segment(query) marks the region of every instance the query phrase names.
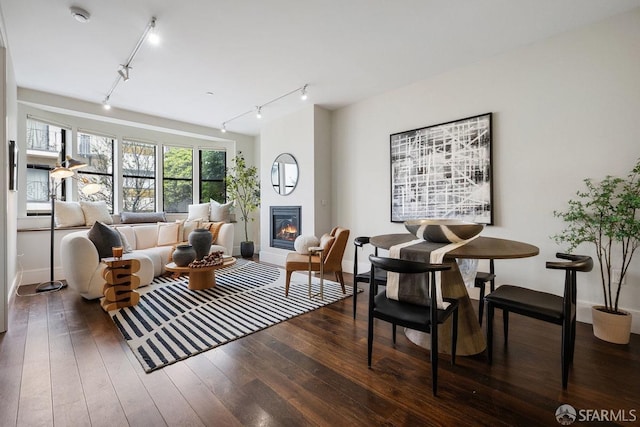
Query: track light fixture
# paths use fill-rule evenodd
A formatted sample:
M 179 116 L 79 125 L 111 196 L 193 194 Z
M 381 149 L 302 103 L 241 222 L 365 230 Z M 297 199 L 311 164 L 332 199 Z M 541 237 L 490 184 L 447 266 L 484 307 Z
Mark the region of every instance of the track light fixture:
M 258 119 L 262 118 L 262 108 L 290 95 L 295 93 L 300 92 L 302 101 L 308 99 L 308 93 L 307 89 L 309 85 L 305 83 L 304 85 L 286 93 L 260 105 L 258 105 L 253 109 L 246 111 L 235 116 L 223 122 L 221 128 L 221 133 L 226 133 L 227 131 L 226 125 L 231 122 L 239 118 L 255 112 L 256 116 Z
M 121 65 L 120 70 L 119 68 L 118 73 L 121 77 L 124 82 L 127 82 L 129 79 L 129 69 L 130 71 L 131 67 L 125 65 Z
M 102 103 L 105 110 L 110 110 L 111 108 L 111 106 L 109 102 L 110 96 L 108 96 L 110 95 L 106 96 Z
M 132 69 L 131 64 L 145 40 L 149 40 L 152 44 L 157 44 L 159 38 L 156 32 L 156 18 L 152 17 L 150 22 L 147 25 L 141 36 L 130 55 L 127 61 L 123 64 L 121 64 L 117 71 L 118 74 L 115 80 L 107 94 L 103 102 L 105 109 L 110 109 L 109 102 L 110 97 L 113 93 L 120 82 L 121 81 L 128 81 L 130 77 L 128 72 Z

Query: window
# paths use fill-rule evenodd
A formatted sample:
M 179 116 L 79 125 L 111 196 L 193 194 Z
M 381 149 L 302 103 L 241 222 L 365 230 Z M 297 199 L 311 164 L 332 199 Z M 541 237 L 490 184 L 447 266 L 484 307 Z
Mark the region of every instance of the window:
M 200 203 L 204 203 L 212 199 L 220 203 L 226 203 L 226 188 L 224 180 L 226 169 L 226 151 L 216 150 L 199 150 L 200 164 Z
M 164 212 L 188 212 L 188 206 L 193 200 L 193 150 L 189 148 L 175 147 L 165 146 L 163 156 L 163 188 Z
M 123 211 L 134 212 L 152 212 L 156 210 L 156 146 L 152 144 L 124 140 L 122 146 L 123 202 Z
M 82 132 L 78 132 L 78 153 L 77 160 L 85 162 L 88 166 L 76 171 L 81 177 L 86 178 L 93 182 L 99 183 L 102 187 L 101 191 L 95 194 L 90 195 L 86 195 L 80 191 L 79 196 L 80 200 L 99 201 L 105 201 L 111 213 L 113 210 L 114 180 L 113 174 L 114 139 L 109 137 L 95 135 Z M 80 190 L 83 184 L 79 184 Z
M 28 215 L 49 214 L 51 208 L 49 171 L 64 158 L 65 141 L 67 133 L 66 129 L 28 118 L 26 122 L 26 160 L 27 164 L 26 171 L 26 206 Z M 57 186 L 57 198 L 62 200 L 64 192 L 62 186 Z

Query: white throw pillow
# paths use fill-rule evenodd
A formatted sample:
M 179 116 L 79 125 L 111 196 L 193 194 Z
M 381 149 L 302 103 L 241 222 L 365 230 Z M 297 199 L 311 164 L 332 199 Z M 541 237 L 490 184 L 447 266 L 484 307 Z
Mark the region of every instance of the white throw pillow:
M 69 227 L 85 225 L 85 219 L 82 208 L 78 202 L 68 202 L 55 200 L 55 214 L 54 216 L 56 227 Z
M 157 223 L 158 230 L 157 231 L 157 246 L 166 246 L 173 245 L 179 242 L 178 238 L 178 234 L 180 229 L 180 223 Z
M 188 205 L 188 214 L 187 221 L 209 218 L 210 214 L 210 203 L 202 203 L 200 204 L 192 204 Z
M 91 226 L 97 221 L 103 222 L 105 224 L 113 224 L 113 220 L 111 215 L 109 212 L 108 207 L 105 201 L 98 201 L 94 202 L 86 201 L 80 201 L 80 205 L 82 209 L 84 215 L 85 225 Z
M 191 221 L 183 220 L 175 220 L 180 225 L 180 229 L 178 233 L 178 237 L 184 242 L 188 241 L 188 237 L 191 232 L 197 228 L 201 228 L 202 221 L 201 219 L 189 220 Z
M 315 247 L 319 246 L 320 241 L 317 237 L 313 236 L 298 236 L 294 242 L 294 248 L 297 252 L 301 254 L 305 254 L 305 255 L 309 253 L 308 248 L 311 247 Z
M 214 200 L 210 199 L 210 215 L 209 220 L 215 222 L 230 222 L 230 209 L 233 202 L 224 203 L 226 204 L 221 204 Z

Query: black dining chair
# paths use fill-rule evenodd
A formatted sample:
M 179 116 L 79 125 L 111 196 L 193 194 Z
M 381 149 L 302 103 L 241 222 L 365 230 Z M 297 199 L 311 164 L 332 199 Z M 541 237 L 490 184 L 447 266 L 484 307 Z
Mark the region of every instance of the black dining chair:
M 434 396 L 437 392 L 438 346 L 438 326 L 451 317 L 452 321 L 451 330 L 451 364 L 455 365 L 458 319 L 458 299 L 443 298 L 449 305 L 443 309 L 438 308 L 434 302 L 436 293 L 436 272 L 450 270 L 451 266 L 447 264 L 435 264 L 374 256 L 370 254 L 371 272 L 369 295 L 368 335 L 368 367 L 371 368 L 373 343 L 374 319 L 379 319 L 391 323 L 394 343 L 396 336 L 396 325 L 424 332 L 430 333 L 430 358 L 432 370 L 432 389 Z M 427 284 L 428 296 L 427 305 L 419 305 L 387 298 L 386 289 L 377 293 L 377 284 L 376 273 L 377 269 L 387 272 L 400 273 L 404 275 L 423 275 Z M 410 282 L 399 280 L 399 286 L 410 286 Z
M 370 279 L 370 271 L 362 272 L 358 272 L 358 252 L 363 249 L 364 246 L 370 243 L 370 237 L 361 236 L 354 239 L 354 257 L 353 280 L 353 317 L 355 320 L 356 316 L 357 298 L 358 290 L 357 283 L 369 283 Z M 387 276 L 386 271 L 379 270 L 376 274 L 376 278 L 378 285 L 386 286 L 387 281 Z M 376 246 L 374 250 L 374 255 L 378 256 L 378 249 Z
M 493 292 L 495 289 L 495 275 L 494 260 L 490 258 L 489 263 L 489 272 L 477 272 L 474 281 L 474 287 L 479 288 L 479 295 L 478 318 L 479 324 L 482 325 L 483 320 L 484 304 L 484 300 L 486 289 L 486 284 L 489 283 L 490 285 L 490 292 Z
M 590 272 L 593 267 L 593 260 L 590 256 L 556 253 L 557 258 L 569 260 L 565 262 L 561 261 L 546 262 L 546 269 L 565 270 L 564 294 L 560 296 L 517 286 L 503 285 L 485 297 L 487 308 L 487 337 L 488 363 L 492 364 L 493 348 L 493 324 L 494 310 L 498 308 L 503 310 L 504 336 L 505 348 L 508 338 L 509 311 L 515 313 L 562 326 L 562 347 L 561 351 L 562 369 L 562 381 L 563 389 L 567 388 L 569 368 L 573 360 L 575 344 L 576 324 L 576 303 L 577 293 L 576 280 L 577 272 Z

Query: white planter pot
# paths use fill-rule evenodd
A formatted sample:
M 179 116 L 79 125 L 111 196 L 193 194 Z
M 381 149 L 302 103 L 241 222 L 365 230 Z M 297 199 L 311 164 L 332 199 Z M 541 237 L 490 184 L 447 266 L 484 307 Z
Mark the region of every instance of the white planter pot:
M 621 314 L 610 313 L 602 310 L 604 306 L 593 306 L 592 310 L 593 330 L 596 337 L 605 341 L 617 344 L 628 344 L 630 340 L 630 335 L 632 319 L 632 314 L 621 310 Z

